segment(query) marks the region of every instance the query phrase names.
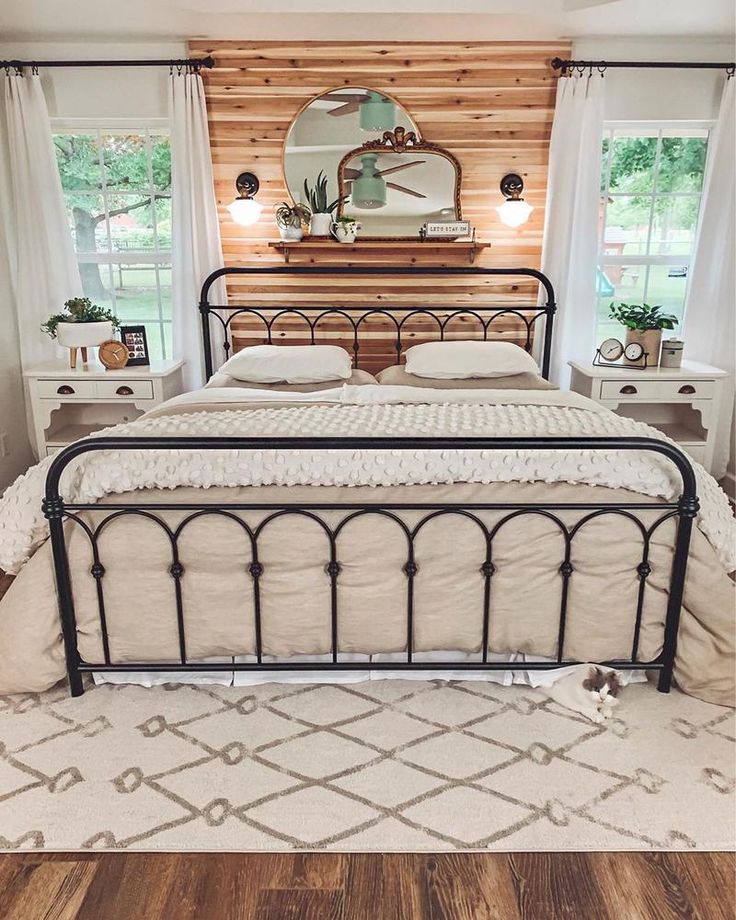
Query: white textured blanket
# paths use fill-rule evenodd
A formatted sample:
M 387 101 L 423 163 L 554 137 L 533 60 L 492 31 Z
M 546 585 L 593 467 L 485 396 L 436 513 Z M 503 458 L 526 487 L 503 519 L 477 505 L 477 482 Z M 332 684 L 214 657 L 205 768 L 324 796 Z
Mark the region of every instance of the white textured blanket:
M 673 500 L 682 488 L 678 472 L 667 459 L 647 451 L 519 450 L 515 451 L 331 450 L 300 449 L 289 451 L 99 451 L 81 457 L 67 468 L 61 488 L 68 501 L 94 501 L 108 494 L 151 488 L 263 485 L 396 485 L 458 482 L 562 482 L 613 487 Z M 347 388 L 370 392 L 336 398 L 372 401 L 360 405 L 305 403 L 288 407 L 206 409 L 193 400 L 191 407 L 177 405 L 177 414 L 147 417 L 105 430 L 104 436 L 411 436 L 487 437 L 524 436 L 641 436 L 668 439 L 650 426 L 596 408 L 557 405 L 543 392 L 531 403 L 527 392 L 524 405 L 490 404 L 480 390 L 472 400 L 459 404 L 457 392 L 432 391 L 421 404 L 394 403 L 390 393 L 378 396 L 379 387 Z M 47 458 L 19 478 L 0 499 L 0 568 L 15 574 L 48 533 L 41 509 L 45 478 L 51 459 Z M 725 494 L 703 468 L 695 464 L 701 508 L 698 522 L 729 571 L 735 567 L 734 522 Z

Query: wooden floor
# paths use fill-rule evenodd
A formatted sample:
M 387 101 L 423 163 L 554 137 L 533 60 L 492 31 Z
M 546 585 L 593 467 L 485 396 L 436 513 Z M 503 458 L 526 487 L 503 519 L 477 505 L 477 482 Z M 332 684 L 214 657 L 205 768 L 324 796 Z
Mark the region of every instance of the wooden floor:
M 674 918 L 733 920 L 736 910 L 734 899 L 734 857 L 731 853 L 584 853 L 400 855 L 284 854 L 0 854 L 0 917 L 4 920 L 204 920 L 251 918 L 261 920 L 413 920 L 420 917 L 435 920 L 556 920 L 668 920 Z

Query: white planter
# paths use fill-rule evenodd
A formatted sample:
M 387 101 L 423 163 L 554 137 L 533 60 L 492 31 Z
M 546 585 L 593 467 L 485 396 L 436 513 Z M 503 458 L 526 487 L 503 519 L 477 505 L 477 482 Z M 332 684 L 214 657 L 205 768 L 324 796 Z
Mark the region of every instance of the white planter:
M 280 234 L 282 241 L 293 242 L 301 241 L 303 237 L 303 231 L 301 227 L 279 227 Z
M 87 323 L 59 323 L 57 327 L 57 340 L 60 346 L 70 348 L 70 368 L 76 368 L 77 360 L 77 350 L 81 349 L 83 363 L 87 363 L 88 358 L 87 351 L 88 347 L 94 347 L 112 338 L 113 332 L 113 324 L 109 321 L 100 321 Z
M 71 348 L 79 348 L 94 347 L 111 338 L 113 333 L 113 324 L 109 321 L 86 323 L 59 323 L 57 327 L 57 339 L 60 346 Z
M 326 237 L 330 236 L 332 220 L 332 215 L 328 213 L 314 213 L 311 218 L 310 225 L 310 235 L 317 236 Z

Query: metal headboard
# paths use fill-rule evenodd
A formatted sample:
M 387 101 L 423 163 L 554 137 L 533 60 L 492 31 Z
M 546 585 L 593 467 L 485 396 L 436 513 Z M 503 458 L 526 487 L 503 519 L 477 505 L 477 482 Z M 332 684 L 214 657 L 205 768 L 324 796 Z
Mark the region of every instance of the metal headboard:
M 340 316 L 352 330 L 354 366 L 358 368 L 361 332 L 370 316 L 383 316 L 392 322 L 396 335 L 394 346 L 399 359 L 402 351 L 402 331 L 409 320 L 417 316 L 431 317 L 436 323 L 439 338 L 443 340 L 448 324 L 458 316 L 470 316 L 478 319 L 483 339 L 487 341 L 490 325 L 501 317 L 515 316 L 524 324 L 526 331 L 524 348 L 531 350 L 535 325 L 540 318 L 544 317 L 541 370 L 545 379 L 549 376 L 554 314 L 556 310 L 554 290 L 550 281 L 542 272 L 529 268 L 333 266 L 313 267 L 284 265 L 267 267 L 225 267 L 212 272 L 203 283 L 199 304 L 202 326 L 202 339 L 206 377 L 211 377 L 215 366 L 219 367 L 222 362 L 213 363 L 213 342 L 211 318 L 215 317 L 222 335 L 222 347 L 225 361 L 229 356 L 232 346 L 231 323 L 238 316 L 248 316 L 262 323 L 266 342 L 271 343 L 274 322 L 287 315 L 300 318 L 305 324 L 310 340 L 313 345 L 321 323 L 330 316 Z M 473 303 L 467 306 L 450 303 L 428 307 L 416 307 L 387 303 L 379 305 L 331 304 L 295 307 L 288 306 L 248 307 L 247 294 L 243 302 L 235 305 L 209 303 L 211 288 L 219 279 L 236 275 L 265 276 L 328 276 L 381 277 L 394 276 L 415 277 L 418 281 L 439 276 L 468 277 L 500 276 L 532 278 L 539 283 L 540 295 L 537 302 L 528 304 Z M 421 300 L 421 289 L 417 287 L 417 300 Z M 339 288 L 334 296 L 339 299 Z

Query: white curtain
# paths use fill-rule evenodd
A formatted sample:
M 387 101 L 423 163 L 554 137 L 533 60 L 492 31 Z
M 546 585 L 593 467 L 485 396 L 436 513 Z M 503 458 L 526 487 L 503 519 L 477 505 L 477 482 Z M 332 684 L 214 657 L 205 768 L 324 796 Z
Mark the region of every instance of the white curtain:
M 200 319 L 197 307 L 202 282 L 209 273 L 223 265 L 217 209 L 214 189 L 204 89 L 201 77 L 195 73 L 175 73 L 171 76 L 169 93 L 172 166 L 172 233 L 173 343 L 174 357 L 185 359 L 184 380 L 190 390 L 202 385 L 204 376 Z M 221 285 L 212 296 L 223 302 L 224 293 Z
M 17 312 L 22 364 L 24 368 L 57 356 L 57 348 L 39 327 L 53 313 L 59 312 L 67 299 L 82 295 L 82 287 L 67 218 L 53 144 L 49 117 L 40 78 L 35 74 L 10 71 L 4 78 L 3 103 L 0 109 L 0 123 L 7 140 L 0 151 L 3 161 L 3 200 L 9 206 L 3 207 L 12 285 Z
M 736 303 L 736 237 L 735 233 L 736 211 L 736 124 L 735 109 L 736 79 L 726 79 L 717 123 L 710 138 L 703 193 L 700 223 L 688 290 L 683 334 L 685 358 L 716 366 L 733 374 L 736 369 L 736 330 L 735 325 Z M 713 475 L 719 480 L 725 474 L 730 452 L 734 391 L 732 379 L 726 387 L 726 395 L 718 421 L 720 433 L 712 468 Z
M 593 356 L 596 300 L 596 273 L 603 117 L 604 79 L 597 74 L 563 77 L 558 80 L 555 110 L 550 142 L 548 184 L 542 258 L 542 270 L 554 284 L 558 306 L 552 346 L 551 379 L 564 388 L 569 384 L 569 360 L 591 361 Z

